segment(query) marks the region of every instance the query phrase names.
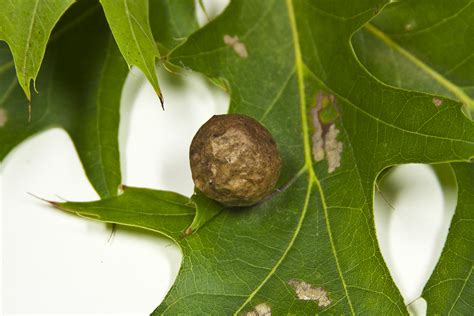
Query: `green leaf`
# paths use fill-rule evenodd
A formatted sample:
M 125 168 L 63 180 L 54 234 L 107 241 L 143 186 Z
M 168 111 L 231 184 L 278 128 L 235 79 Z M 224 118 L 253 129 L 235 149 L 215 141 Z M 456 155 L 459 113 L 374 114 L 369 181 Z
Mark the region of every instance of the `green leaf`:
M 0 41 L 3 40 L 7 42 L 12 52 L 16 68 L 19 83 L 28 99 L 31 100 L 31 95 L 30 86 L 31 80 L 35 81 L 39 71 L 45 52 L 46 46 L 53 28 L 66 10 L 75 0 L 50 0 L 46 1 L 38 0 L 21 0 L 17 1 L 5 0 L 0 0 Z
M 368 1 L 347 2 L 296 0 L 298 1 L 233 1 L 221 16 L 191 36 L 168 57 L 171 62 L 203 73 L 216 80 L 227 82 L 232 96 L 231 111 L 249 115 L 261 121 L 272 133 L 280 149 L 284 164 L 278 190 L 268 199 L 254 207 L 223 210 L 197 232 L 183 239 L 174 238 L 183 249 L 183 263 L 175 284 L 155 314 L 234 314 L 247 313 L 262 314 L 270 309 L 273 314 L 407 314 L 407 310 L 382 258 L 376 238 L 373 215 L 373 195 L 375 179 L 386 167 L 409 162 L 434 163 L 449 161 L 468 161 L 474 154 L 474 124 L 462 114 L 460 104 L 446 98 L 440 107 L 433 105 L 432 96 L 388 87 L 366 72 L 355 56 L 350 41 L 354 32 L 370 20 L 389 1 Z M 138 226 L 147 221 L 147 214 L 138 214 L 140 208 L 129 203 L 121 208 L 130 215 L 117 214 L 106 221 Z M 91 209 L 80 203 L 68 210 L 98 215 L 102 220 L 106 211 L 98 201 Z
M 52 203 L 57 207 L 63 210 L 74 213 L 80 216 L 105 222 L 116 223 L 143 228 L 157 232 L 173 239 L 178 240 L 184 237 L 184 231 L 192 220 L 195 214 L 195 209 L 192 205 L 190 199 L 176 193 L 140 188 L 122 186 L 123 193 L 115 197 L 108 198 L 93 202 L 78 202 Z
M 71 7 L 62 19 L 52 35 L 43 66 L 38 78 L 38 87 L 41 92 L 33 101 L 32 121 L 28 124 L 28 113 L 23 109 L 28 105 L 16 81 L 14 65 L 10 51 L 4 43 L 0 42 L 0 162 L 18 144 L 30 136 L 53 127 L 62 127 L 69 133 L 82 161 L 86 173 L 94 187 L 101 197 L 116 195 L 117 189 L 121 182 L 120 161 L 118 146 L 119 107 L 122 88 L 128 72 L 127 66 L 114 42 L 100 7 L 95 1 L 83 0 Z M 177 15 L 173 20 L 180 20 Z
M 187 228 L 186 233 L 188 235 L 195 232 L 211 220 L 221 212 L 224 208 L 224 206 L 217 202 L 208 198 L 202 193 L 197 190 L 196 191 L 191 198 L 193 204 L 196 209 L 196 215 L 193 220 L 190 226 Z
M 92 1 L 81 1 L 70 9 L 60 22 L 48 47 L 43 66 L 38 78 L 38 87 L 42 92 L 34 99 L 31 123 L 27 119 L 27 114 L 22 106 L 27 103 L 16 81 L 11 57 L 5 44 L 1 47 L 0 64 L 0 108 L 3 119 L 0 129 L 0 159 L 4 158 L 17 144 L 32 135 L 52 127 L 63 127 L 72 138 L 88 177 L 99 195 L 104 197 L 116 194 L 121 181 L 118 145 L 119 110 L 121 90 L 128 72 L 127 67 L 114 42 L 102 13 L 99 5 Z
M 199 274 L 191 267 L 209 265 L 209 251 L 198 261 L 191 255 L 189 260 L 184 260 L 183 269 L 174 287 L 157 312 L 184 313 L 197 308 L 207 311 L 212 310 L 212 301 L 220 294 L 222 311 L 248 311 L 262 303 L 268 304 L 276 314 L 301 313 L 306 308 L 315 308 L 314 302 L 295 308 L 295 296 L 290 281 L 295 278 L 316 286 L 324 285 L 332 301 L 337 303 L 322 310 L 332 313 L 407 313 L 384 264 L 375 239 L 372 209 L 373 184 L 379 172 L 392 165 L 409 162 L 434 162 L 454 160 L 467 160 L 474 155 L 474 125 L 461 114 L 459 105 L 446 100 L 441 110 L 433 105 L 431 96 L 389 88 L 367 74 L 355 58 L 349 40 L 353 32 L 371 18 L 384 3 L 361 1 L 351 6 L 341 2 L 288 1 L 286 6 L 278 2 L 265 2 L 259 6 L 237 1 L 213 25 L 199 31 L 170 55 L 170 60 L 211 76 L 227 78 L 231 89 L 232 111 L 249 114 L 259 119 L 270 128 L 279 145 L 286 163 L 283 178 L 305 165 L 299 195 L 294 192 L 272 207 L 260 206 L 238 224 L 250 226 L 249 230 L 239 231 L 237 235 L 260 241 L 278 252 L 272 255 L 257 248 L 250 259 L 244 252 L 233 251 L 234 258 L 243 259 L 244 263 L 228 263 Z M 337 138 L 343 149 L 340 165 L 314 161 L 312 153 L 316 146 L 309 139 L 318 136 L 308 124 L 318 128 L 331 127 L 319 116 L 320 122 L 309 121 L 316 93 L 316 107 L 324 108 L 324 100 L 334 103 L 340 117 L 333 124 L 339 131 Z M 288 235 L 277 233 L 284 243 L 267 242 L 275 232 L 262 228 L 265 235 L 259 233 L 255 223 L 263 219 L 288 231 Z M 275 217 L 261 215 L 264 210 L 275 210 L 277 205 L 283 210 L 279 217 L 291 212 L 295 225 L 277 225 Z M 231 222 L 219 222 L 220 215 L 198 233 L 201 239 L 212 239 L 211 227 L 231 227 Z M 230 290 L 233 280 L 220 281 L 224 271 L 234 271 L 243 282 L 239 291 Z M 218 234 L 234 249 L 242 243 L 230 230 Z M 240 49 L 226 41 L 226 35 L 235 38 L 246 48 L 248 56 L 240 53 Z M 190 285 L 188 280 L 205 276 L 208 286 Z M 449 136 L 449 130 L 439 131 L 444 125 L 458 130 Z M 321 227 L 319 235 L 312 239 L 315 227 Z M 309 267 L 298 267 L 298 260 L 304 261 Z M 214 251 L 217 261 L 227 261 Z M 223 246 L 219 242 L 213 244 L 216 250 Z M 298 185 L 298 179 L 286 192 Z M 289 206 L 296 199 L 300 204 Z M 237 296 L 224 298 L 225 294 Z M 462 148 L 456 149 L 458 141 Z M 200 248 L 189 246 L 195 251 Z M 321 273 L 323 265 L 327 270 Z
M 472 298 L 474 295 L 474 276 L 472 275 L 474 262 L 474 242 L 472 238 L 474 227 L 474 215 L 472 211 L 474 207 L 474 165 L 466 163 L 453 163 L 452 166 L 457 179 L 458 189 L 458 202 L 454 217 L 451 222 L 450 230 L 442 253 L 440 259 L 422 293 L 422 297 L 426 299 L 428 306 L 428 315 L 472 315 L 474 311 L 472 304 Z
M 160 99 L 163 106 L 163 99 L 159 85 L 155 67 L 155 59 L 160 56 L 150 27 L 149 18 L 149 5 L 148 0 L 100 0 L 103 7 L 108 22 L 118 46 L 121 52 L 128 64 L 137 66 L 145 75 L 152 85 Z
M 474 33 L 474 6 L 472 1 L 452 1 L 448 6 L 441 0 L 396 2 L 385 10 L 367 26 L 355 35 L 353 41 L 355 50 L 361 61 L 370 72 L 388 84 L 411 90 L 418 90 L 458 100 L 474 109 L 474 78 L 472 74 L 474 70 L 474 41 L 470 40 Z M 472 273 L 474 247 L 470 238 L 474 229 L 472 225 L 473 188 L 474 170 L 472 164 L 452 164 L 457 178 L 459 192 L 457 209 L 452 221 L 449 235 L 440 259 L 422 294 L 427 301 L 429 315 L 450 314 L 468 315 L 474 313 L 474 308 L 470 302 L 472 301 L 474 284 Z M 440 102 L 441 98 L 433 98 L 433 102 Z
M 474 109 L 474 78 L 472 74 L 474 70 L 474 3 L 469 0 L 463 0 L 451 1 L 448 6 L 443 0 L 410 0 L 394 3 L 386 8 L 383 12 L 360 31 L 355 34 L 353 41 L 355 50 L 361 61 L 368 70 L 378 78 L 388 84 L 411 90 L 422 91 L 455 99 Z
M 150 23 L 153 34 L 163 52 L 167 52 L 186 39 L 188 36 L 199 28 L 196 16 L 194 0 L 150 0 L 150 6 L 149 10 L 150 18 Z

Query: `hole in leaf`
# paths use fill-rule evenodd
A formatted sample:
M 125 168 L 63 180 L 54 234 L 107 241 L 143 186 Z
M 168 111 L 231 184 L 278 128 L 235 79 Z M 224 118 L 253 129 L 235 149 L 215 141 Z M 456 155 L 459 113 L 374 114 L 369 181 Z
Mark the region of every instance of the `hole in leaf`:
M 196 13 L 198 22 L 200 27 L 204 26 L 206 24 L 222 13 L 223 12 L 231 0 L 195 0 Z
M 384 171 L 378 179 L 378 186 L 380 192 L 376 189 L 374 204 L 376 231 L 381 251 L 393 278 L 401 292 L 407 304 L 419 297 L 439 258 L 447 236 L 451 219 L 455 210 L 457 199 L 457 189 L 454 176 L 449 165 L 439 165 L 434 168 L 428 165 L 416 164 L 407 164 Z
M 427 313 L 427 303 L 425 299 L 420 297 L 409 304 L 407 307 L 409 314 L 415 316 L 419 316 L 426 315 Z

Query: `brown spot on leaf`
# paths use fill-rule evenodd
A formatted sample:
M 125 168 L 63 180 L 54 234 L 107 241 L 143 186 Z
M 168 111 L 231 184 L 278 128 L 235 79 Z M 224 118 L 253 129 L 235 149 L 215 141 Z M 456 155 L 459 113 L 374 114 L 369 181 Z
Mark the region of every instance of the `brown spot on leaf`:
M 325 307 L 331 304 L 331 300 L 328 298 L 328 294 L 323 288 L 319 287 L 313 287 L 312 285 L 300 280 L 295 279 L 291 279 L 288 283 L 295 291 L 298 299 L 303 300 L 309 300 L 317 302 L 319 307 Z
M 340 165 L 342 149 L 343 149 L 343 143 L 337 140 L 337 135 L 339 134 L 339 130 L 336 128 L 335 124 L 332 124 L 329 129 L 325 136 L 325 150 L 327 158 L 328 164 L 328 173 L 331 173 L 337 169 Z
M 317 107 L 311 109 L 312 118 L 313 122 L 314 132 L 312 136 L 313 145 L 312 150 L 313 156 L 315 160 L 315 161 L 319 161 L 323 160 L 325 155 L 324 150 L 324 145 L 322 125 L 320 122 L 318 117 L 319 111 Z
M 226 34 L 223 39 L 225 44 L 233 49 L 238 56 L 242 58 L 246 58 L 248 57 L 248 53 L 245 44 L 243 43 L 239 40 L 238 36 L 231 36 Z
M 0 127 L 4 127 L 8 119 L 7 117 L 7 113 L 5 109 L 0 109 Z
M 311 109 L 311 113 L 314 131 L 312 137 L 313 144 L 312 149 L 313 157 L 315 161 L 321 161 L 326 157 L 328 164 L 328 173 L 331 173 L 337 169 L 340 165 L 341 159 L 341 155 L 343 148 L 343 143 L 337 140 L 337 136 L 339 131 L 334 123 L 339 114 L 336 108 L 336 100 L 334 96 L 319 92 L 316 97 L 316 105 Z
M 440 99 L 435 97 L 435 98 L 432 99 L 433 104 L 437 107 L 440 107 L 443 103 L 444 102 Z
M 271 309 L 269 305 L 265 303 L 261 303 L 257 305 L 256 305 L 252 311 L 246 313 L 245 316 L 271 316 Z
M 190 225 L 185 231 L 185 235 L 187 235 L 187 236 L 192 234 L 193 232 L 192 228 Z

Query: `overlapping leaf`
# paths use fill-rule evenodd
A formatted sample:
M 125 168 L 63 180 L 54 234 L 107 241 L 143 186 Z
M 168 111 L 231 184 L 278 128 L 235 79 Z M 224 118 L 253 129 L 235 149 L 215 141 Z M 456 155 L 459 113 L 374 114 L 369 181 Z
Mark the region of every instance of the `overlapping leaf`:
M 357 63 L 347 40 L 353 32 L 378 10 L 383 3 L 358 2 L 351 7 L 337 2 L 323 2 L 313 3 L 301 1 L 289 2 L 288 7 L 291 32 L 296 49 L 296 73 L 302 116 L 303 135 L 309 178 L 308 188 L 317 188 L 322 202 L 314 212 L 326 218 L 327 245 L 315 249 L 331 248 L 327 257 L 334 257 L 333 269 L 338 272 L 344 301 L 339 305 L 341 311 L 358 313 L 370 308 L 369 302 L 377 303 L 378 308 L 385 304 L 388 312 L 395 312 L 397 294 L 390 291 L 391 285 L 384 269 L 373 269 L 382 262 L 376 245 L 370 237 L 373 226 L 371 222 L 372 185 L 377 173 L 387 166 L 410 161 L 421 162 L 433 162 L 445 160 L 468 159 L 474 154 L 473 125 L 459 112 L 459 106 L 446 100 L 439 110 L 430 97 L 415 93 L 391 89 L 374 80 Z M 278 57 L 292 54 L 284 49 L 284 40 L 271 45 L 285 30 L 277 29 L 272 33 L 263 31 L 276 26 L 278 3 L 255 11 L 256 5 L 250 6 L 235 4 L 232 16 L 246 16 L 237 23 L 230 18 L 230 8 L 226 21 L 214 28 L 214 32 L 206 30 L 189 39 L 188 43 L 173 54 L 178 61 L 212 76 L 228 78 L 236 103 L 232 110 L 263 117 L 281 144 L 288 142 L 290 133 L 283 134 L 279 131 L 292 125 L 277 120 L 290 117 L 284 114 L 272 120 L 273 112 L 267 109 L 280 100 L 270 96 L 279 97 L 280 89 L 288 89 L 288 80 L 278 78 L 279 74 L 291 74 Z M 340 167 L 333 174 L 325 163 L 316 163 L 313 176 L 309 164 L 309 129 L 305 129 L 309 104 L 305 96 L 312 97 L 308 92 L 316 82 L 339 100 L 340 119 L 335 124 L 341 131 L 344 150 Z M 273 69 L 272 81 L 285 84 L 271 94 L 253 92 L 250 86 L 264 90 L 272 85 L 254 73 L 251 77 L 244 71 L 252 68 L 250 59 L 240 58 L 234 47 L 225 47 L 222 42 L 206 40 L 210 37 L 222 38 L 226 35 L 237 36 L 246 46 L 250 57 L 253 46 L 262 74 L 270 73 L 269 68 Z M 278 263 L 266 266 L 272 269 L 252 290 L 244 302 L 254 306 L 265 301 L 272 303 L 268 298 L 279 297 L 270 293 L 277 287 L 264 284 L 293 265 L 280 268 Z M 160 311 L 170 309 L 171 313 L 196 302 L 179 291 L 194 292 L 179 281 Z M 452 134 L 449 148 L 445 148 L 442 158 L 434 153 L 446 139 L 435 129 L 448 124 L 449 128 L 459 123 L 457 135 Z M 466 150 L 464 159 L 455 147 L 456 137 Z M 272 65 L 265 70 L 264 56 L 272 56 Z M 378 274 L 380 281 L 363 276 L 368 271 Z M 238 30 L 231 25 L 245 25 L 246 30 Z M 287 100 L 278 107 L 294 105 Z M 260 29 L 254 37 L 249 30 Z M 321 284 L 321 280 L 309 280 L 313 284 Z M 288 282 L 289 275 L 278 279 Z M 253 107 L 246 104 L 250 100 L 254 101 Z M 260 97 L 267 97 L 266 101 L 260 103 Z M 253 24 L 245 20 L 254 17 Z M 300 236 L 305 236 L 305 231 L 299 231 Z M 271 11 L 267 21 L 265 13 Z M 304 205 L 300 214 L 305 214 Z M 251 83 L 245 84 L 251 78 Z
M 196 191 L 191 198 L 191 202 L 195 205 L 196 211 L 196 216 L 194 217 L 192 222 L 186 230 L 185 233 L 188 235 L 192 233 L 197 231 L 221 212 L 224 208 L 224 206 L 217 202 L 208 198 L 203 194 L 197 190 Z
M 370 72 L 388 84 L 412 90 L 419 90 L 459 100 L 473 109 L 474 105 L 474 41 L 470 40 L 474 34 L 474 1 L 455 1 L 446 6 L 444 0 L 428 1 L 405 1 L 391 5 L 369 25 L 354 36 L 354 45 L 357 54 Z M 439 263 L 424 290 L 422 295 L 428 302 L 428 314 L 473 314 L 474 308 L 469 302 L 473 286 L 472 272 L 474 245 L 468 238 L 474 231 L 471 224 L 472 192 L 473 166 L 466 164 L 453 164 L 458 183 L 459 195 L 456 213 L 452 221 L 449 235 Z M 439 104 L 441 100 L 434 96 L 433 100 Z
M 82 216 L 100 220 L 106 222 L 117 223 L 144 228 L 160 233 L 171 238 L 178 239 L 184 237 L 183 233 L 193 219 L 195 214 L 195 207 L 190 199 L 176 193 L 123 186 L 123 193 L 118 196 L 104 199 L 96 202 L 76 203 L 62 203 L 57 205 L 66 211 L 70 211 Z M 100 208 L 100 214 L 92 210 Z
M 120 50 L 128 64 L 137 66 L 145 75 L 152 85 L 163 104 L 163 97 L 159 85 L 155 67 L 156 58 L 160 56 L 150 27 L 149 16 L 149 5 L 148 0 L 101 0 L 108 22 Z
M 394 3 L 387 7 L 382 13 L 363 29 L 354 36 L 354 48 L 362 63 L 379 79 L 389 84 L 411 90 L 423 91 L 438 95 L 442 95 L 456 99 L 474 109 L 474 80 L 472 75 L 474 71 L 474 1 L 468 0 L 458 0 L 447 3 L 441 0 L 428 0 L 418 1 L 410 0 Z
M 16 81 L 10 54 L 4 45 L 0 63 L 5 67 L 0 77 L 0 105 L 4 122 L 0 130 L 0 157 L 3 159 L 13 147 L 31 135 L 43 130 L 57 126 L 64 128 L 72 138 L 87 174 L 97 192 L 104 197 L 116 194 L 121 181 L 118 145 L 119 106 L 121 91 L 128 69 L 113 40 L 99 5 L 92 1 L 82 1 L 72 7 L 63 18 L 54 33 L 45 58 L 43 67 L 38 79 L 38 87 L 41 92 L 33 101 L 33 110 L 31 123 L 27 118 L 28 114 L 23 106 L 27 102 Z
M 158 45 L 166 52 L 170 50 L 186 39 L 189 35 L 198 29 L 195 7 L 195 0 L 182 0 L 178 1 L 168 0 L 150 0 L 150 6 L 149 11 L 151 29 L 155 38 L 158 39 Z
M 31 100 L 30 82 L 36 79 L 43 59 L 47 43 L 53 28 L 67 8 L 75 1 L 73 0 L 22 0 L 16 1 L 4 0 L 0 0 L 0 41 L 3 40 L 7 42 L 12 52 L 17 71 L 18 81 L 28 99 Z
M 121 57 L 99 5 L 96 1 L 83 0 L 68 11 L 54 31 L 37 84 L 40 94 L 34 98 L 32 120 L 28 123 L 27 101 L 21 91 L 16 79 L 14 65 L 10 51 L 5 43 L 0 43 L 0 162 L 18 144 L 30 136 L 52 127 L 62 127 L 69 133 L 77 149 L 87 175 L 94 187 L 101 197 L 115 195 L 121 182 L 120 159 L 118 148 L 119 105 L 123 84 L 128 72 L 125 61 Z M 157 29 L 155 33 L 159 35 L 163 29 L 168 29 L 166 25 L 181 18 L 170 13 L 162 28 Z M 174 26 L 174 32 L 184 34 L 190 31 L 189 25 L 181 30 L 180 25 Z M 165 8 L 168 2 L 163 1 L 160 6 Z M 169 48 L 173 47 L 171 42 L 166 42 Z
M 347 2 L 298 0 L 276 1 L 234 1 L 221 16 L 193 35 L 170 55 L 170 61 L 227 81 L 232 93 L 231 111 L 251 115 L 269 128 L 278 143 L 284 162 L 280 183 L 281 189 L 270 199 L 254 207 L 243 209 L 226 209 L 195 233 L 183 239 L 172 236 L 181 246 L 184 256 L 182 268 L 172 289 L 155 313 L 160 314 L 263 314 L 270 311 L 275 314 L 308 314 L 321 313 L 344 314 L 407 314 L 404 304 L 382 259 L 375 236 L 372 207 L 374 180 L 383 169 L 396 164 L 412 162 L 433 163 L 447 161 L 468 161 L 474 154 L 474 124 L 461 113 L 461 104 L 442 98 L 442 105 L 433 104 L 433 96 L 387 87 L 368 73 L 355 57 L 350 41 L 352 34 L 367 22 L 385 5 L 387 1 L 367 1 Z M 111 216 L 105 200 L 91 207 L 82 203 L 70 203 L 59 206 L 88 217 L 129 225 L 143 226 L 148 214 L 139 214 L 139 203 L 129 203 Z M 152 223 L 153 227 L 160 231 L 160 224 Z M 167 213 L 165 206 L 159 212 Z

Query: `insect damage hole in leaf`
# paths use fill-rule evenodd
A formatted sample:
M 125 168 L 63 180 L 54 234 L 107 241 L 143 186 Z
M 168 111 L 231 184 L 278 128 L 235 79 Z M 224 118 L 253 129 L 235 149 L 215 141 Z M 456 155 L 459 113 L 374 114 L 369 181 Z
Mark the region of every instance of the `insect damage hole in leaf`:
M 376 232 L 381 251 L 389 269 L 404 298 L 406 304 L 410 303 L 420 296 L 421 292 L 433 269 L 438 261 L 447 236 L 451 220 L 457 203 L 455 179 L 448 165 L 438 165 L 433 168 L 429 165 L 415 164 L 406 164 L 384 171 L 379 178 L 380 193 L 375 192 L 374 207 Z
M 195 0 L 196 14 L 198 23 L 201 28 L 211 21 L 221 14 L 229 4 L 230 0 Z
M 337 108 L 335 96 L 319 91 L 315 98 L 315 106 L 311 109 L 311 113 L 314 131 L 312 137 L 313 146 L 312 147 L 313 157 L 315 161 L 321 161 L 325 158 L 327 159 L 328 169 L 328 173 L 334 172 L 340 165 L 341 159 L 341 155 L 343 148 L 343 143 L 337 140 L 337 138 L 339 131 L 334 122 L 339 115 Z

